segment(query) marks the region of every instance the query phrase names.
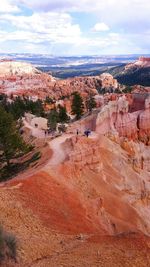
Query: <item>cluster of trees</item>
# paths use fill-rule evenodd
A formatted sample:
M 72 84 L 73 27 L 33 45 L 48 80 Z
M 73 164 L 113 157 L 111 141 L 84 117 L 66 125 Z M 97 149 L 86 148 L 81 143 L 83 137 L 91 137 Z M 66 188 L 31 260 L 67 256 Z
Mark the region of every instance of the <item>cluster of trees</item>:
M 5 110 L 1 105 L 0 108 L 0 160 L 1 164 L 5 163 L 6 162 L 8 169 L 10 166 L 10 160 L 11 160 L 18 157 L 23 153 L 28 152 L 29 148 L 28 145 L 25 144 L 22 137 L 19 132 L 19 128 L 16 122 L 11 114 L 5 111 Z
M 91 95 L 90 94 L 86 100 L 86 105 L 87 111 L 92 112 L 93 109 L 96 108 L 96 102 L 93 96 Z
M 78 92 L 74 92 L 73 95 L 72 104 L 71 106 L 72 114 L 75 115 L 77 120 L 80 119 L 84 112 L 84 105 L 83 100 L 79 93 Z
M 19 96 L 14 99 L 13 99 L 9 101 L 8 100 L 6 95 L 0 95 L 0 103 L 7 112 L 12 114 L 14 118 L 15 119 L 17 120 L 23 116 L 25 112 L 29 112 L 37 116 L 45 116 L 45 114 L 42 101 L 38 99 L 37 101 L 33 101 L 27 97 L 21 97 Z
M 74 92 L 76 93 L 73 93 L 73 97 L 72 104 L 71 109 L 72 107 L 72 114 L 75 115 L 77 120 L 81 118 L 81 117 L 84 113 L 84 109 L 85 109 L 83 100 L 79 93 L 78 92 Z M 96 103 L 94 97 L 91 95 L 89 95 L 86 100 L 85 105 L 88 112 L 91 112 L 93 108 L 97 107 L 96 106 Z
M 55 108 L 53 109 L 47 114 L 48 124 L 52 131 L 53 129 L 53 131 L 56 130 L 57 123 L 65 123 L 69 122 L 69 116 L 67 114 L 66 107 L 63 107 L 59 105 L 57 109 Z
M 58 106 L 58 109 L 55 108 L 48 114 L 44 111 L 44 106 L 42 100 L 38 99 L 39 100 L 34 101 L 25 96 L 21 97 L 19 96 L 8 101 L 7 96 L 1 93 L 0 98 L 0 104 L 5 110 L 7 112 L 12 114 L 15 120 L 17 120 L 23 116 L 25 112 L 29 112 L 37 116 L 47 117 L 48 116 L 48 119 L 52 117 L 53 119 L 54 117 L 54 121 L 61 122 L 67 122 L 69 118 L 68 117 L 65 107 Z M 84 108 L 84 103 L 82 98 L 80 94 L 78 92 L 74 92 L 72 96 L 72 103 L 71 107 L 72 111 L 71 110 L 72 114 L 76 116 L 76 119 L 80 119 L 84 112 L 85 108 L 89 111 L 91 112 L 94 107 L 95 109 L 96 105 L 96 104 L 94 99 L 92 95 L 91 95 L 87 98 L 85 103 L 85 107 Z M 56 100 L 49 97 L 46 97 L 45 102 L 46 103 L 51 104 L 55 104 Z
M 53 130 L 55 130 L 57 125 L 57 123 L 65 123 L 69 121 L 69 118 L 67 114 L 66 107 L 63 107 L 59 105 L 57 109 L 55 108 L 49 112 L 47 116 L 48 120 L 49 127 Z M 75 115 L 75 119 L 78 120 L 81 118 L 85 111 L 84 102 L 81 96 L 78 92 L 74 92 L 72 95 L 72 100 L 71 111 L 72 115 Z M 85 105 L 88 112 L 91 112 L 93 108 L 97 107 L 96 106 L 96 103 L 94 98 L 92 95 L 88 95 L 90 96 L 86 99 Z
M 7 96 L 1 93 L 0 98 L 0 179 L 2 175 L 2 170 L 6 167 L 9 172 L 11 172 L 12 166 L 12 160 L 18 158 L 31 150 L 32 146 L 28 145 L 25 143 L 21 134 L 20 131 L 21 124 L 19 119 L 23 116 L 25 112 L 30 112 L 38 116 L 42 116 L 44 114 L 44 110 L 43 106 L 42 101 L 38 100 L 34 102 L 28 98 L 26 97 L 20 98 L 22 97 L 18 97 L 14 99 L 8 100 Z

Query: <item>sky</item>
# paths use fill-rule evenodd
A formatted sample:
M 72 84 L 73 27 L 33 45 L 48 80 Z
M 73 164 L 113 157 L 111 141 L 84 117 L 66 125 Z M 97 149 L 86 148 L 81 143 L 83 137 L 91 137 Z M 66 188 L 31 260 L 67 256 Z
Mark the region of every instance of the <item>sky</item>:
M 0 53 L 31 53 L 48 54 L 56 56 L 104 55 L 131 54 L 150 54 L 150 0 L 2 0 L 0 6 Z

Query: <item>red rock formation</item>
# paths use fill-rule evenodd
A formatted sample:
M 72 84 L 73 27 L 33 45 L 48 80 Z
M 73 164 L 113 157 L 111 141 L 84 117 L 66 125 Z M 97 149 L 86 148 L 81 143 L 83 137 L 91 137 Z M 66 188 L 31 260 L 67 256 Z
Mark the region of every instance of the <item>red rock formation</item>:
M 150 58 L 146 57 L 141 57 L 143 56 L 139 57 L 139 58 L 136 62 L 128 64 L 125 68 L 126 70 L 132 68 L 138 68 L 136 67 L 140 68 L 143 68 L 150 67 Z
M 126 137 L 129 139 L 137 140 L 137 139 L 145 136 L 145 140 L 149 140 L 150 118 L 150 114 L 149 99 L 148 97 L 145 101 L 145 110 L 143 111 L 139 110 L 135 112 L 129 113 L 128 110 L 129 104 L 125 97 L 126 96 L 124 96 L 115 101 L 109 102 L 108 105 L 104 106 L 98 115 L 96 123 L 96 131 L 99 133 L 103 134 L 114 133 L 119 134 L 119 136 Z M 131 106 L 133 105 L 130 102 Z
M 19 62 L 12 61 L 14 62 L 0 62 L 0 92 L 3 93 L 19 95 L 37 96 L 39 98 L 43 99 L 47 96 L 58 99 L 64 96 L 70 95 L 76 91 L 80 92 L 85 99 L 88 94 L 96 95 L 98 93 L 97 89 L 104 87 L 107 91 L 110 87 L 115 89 L 118 85 L 117 81 L 113 79 L 112 75 L 106 74 L 101 75 L 103 76 L 85 77 L 80 77 L 72 78 L 64 80 L 57 80 L 50 75 L 43 73 L 39 71 L 30 64 Z
M 100 75 L 100 77 L 102 81 L 102 88 L 105 88 L 106 92 L 109 91 L 110 88 L 113 88 L 111 89 L 116 90 L 119 86 L 119 85 L 116 79 L 114 79 L 112 75 L 108 73 L 104 73 Z
M 140 139 L 142 139 L 145 143 L 150 144 L 150 97 L 145 100 L 145 109 L 144 111 L 140 113 L 139 118 L 139 135 Z
M 97 213 L 99 220 L 100 228 L 103 228 L 110 233 L 120 231 L 127 231 L 133 229 L 138 228 L 140 224 L 138 221 L 139 216 L 144 220 L 148 227 L 140 229 L 143 231 L 150 231 L 150 224 L 146 215 L 149 204 L 148 198 L 149 200 L 150 189 L 148 181 L 150 175 L 148 172 L 148 164 L 150 161 L 150 155 L 148 158 L 148 148 L 147 151 L 147 157 L 144 143 L 140 147 L 134 144 L 133 140 L 129 145 L 135 157 L 125 156 L 125 152 L 121 149 L 120 145 L 108 140 L 108 139 L 101 136 L 98 140 L 92 140 L 84 137 L 80 138 L 77 137 L 67 141 L 66 146 L 71 148 L 69 155 L 69 161 L 66 161 L 65 166 L 60 169 L 61 173 L 68 178 L 71 184 L 84 192 L 84 197 L 86 196 L 88 200 L 92 203 L 93 209 L 93 219 Z M 143 157 L 145 158 L 143 165 L 140 165 Z M 138 206 L 142 206 L 142 210 L 138 210 Z M 131 223 L 137 225 L 132 228 Z M 133 215 L 131 209 L 135 209 Z M 145 213 L 145 217 L 143 219 L 143 212 Z M 143 207 L 141 201 L 144 200 Z M 139 152 L 141 148 L 141 155 Z M 117 199 L 119 196 L 119 202 Z

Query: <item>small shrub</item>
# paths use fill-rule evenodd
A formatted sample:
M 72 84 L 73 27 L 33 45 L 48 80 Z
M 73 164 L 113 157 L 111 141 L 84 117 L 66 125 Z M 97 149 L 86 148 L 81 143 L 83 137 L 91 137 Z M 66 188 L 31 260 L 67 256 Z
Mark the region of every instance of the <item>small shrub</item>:
M 6 244 L 9 249 L 9 254 L 12 259 L 16 260 L 16 256 L 17 244 L 15 236 L 11 234 L 6 234 L 5 236 L 5 240 Z
M 0 265 L 3 262 L 9 260 L 7 259 L 12 259 L 16 261 L 17 244 L 17 242 L 15 236 L 11 234 L 7 233 L 2 229 L 4 228 L 0 226 Z

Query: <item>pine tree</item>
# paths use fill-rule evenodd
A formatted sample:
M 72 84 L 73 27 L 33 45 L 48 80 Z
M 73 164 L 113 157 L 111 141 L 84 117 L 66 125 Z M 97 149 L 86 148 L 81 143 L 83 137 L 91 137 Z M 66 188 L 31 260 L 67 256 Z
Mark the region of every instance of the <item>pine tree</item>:
M 56 108 L 52 110 L 51 110 L 49 114 L 48 115 L 48 124 L 52 131 L 53 129 L 53 131 L 56 130 L 57 123 L 59 120 L 59 115 L 56 109 Z
M 89 112 L 91 112 L 93 108 L 97 107 L 96 106 L 96 102 L 93 96 L 91 95 L 90 94 L 86 101 L 86 107 Z
M 68 115 L 67 114 L 66 107 L 64 107 L 60 105 L 59 106 L 58 108 L 59 112 L 59 122 L 62 122 L 63 123 L 68 121 L 69 119 Z
M 7 163 L 7 167 L 10 167 L 10 161 L 15 158 L 19 156 L 21 152 L 25 152 L 27 149 L 27 147 L 24 142 L 20 134 L 15 121 L 14 122 L 13 116 L 9 113 L 7 113 L 0 105 L 0 157 L 1 161 L 5 162 Z
M 83 100 L 79 93 L 77 92 L 76 91 L 73 95 L 72 105 L 71 107 L 73 116 L 74 115 L 76 115 L 76 118 L 77 120 L 80 119 L 84 112 L 84 105 Z

